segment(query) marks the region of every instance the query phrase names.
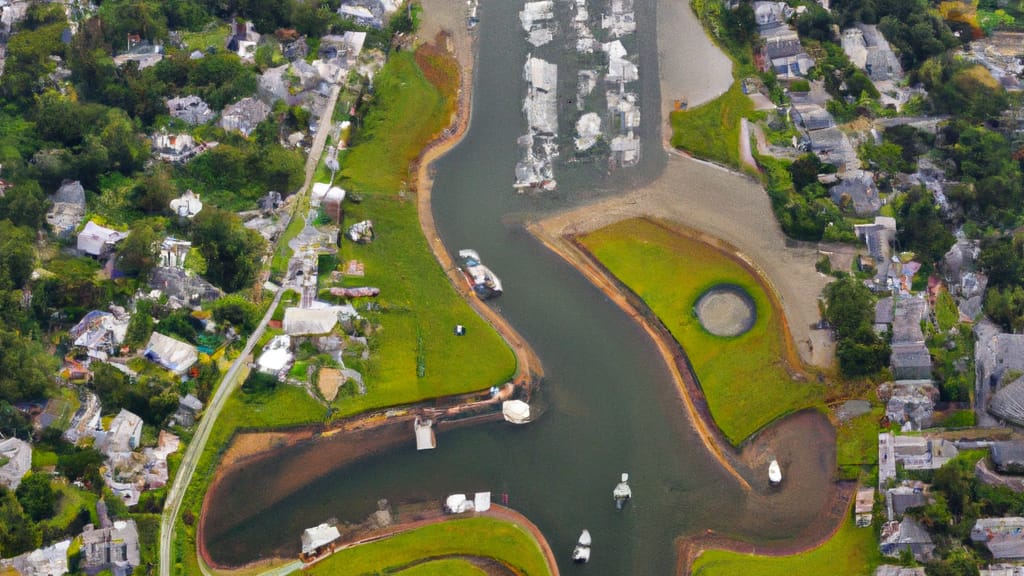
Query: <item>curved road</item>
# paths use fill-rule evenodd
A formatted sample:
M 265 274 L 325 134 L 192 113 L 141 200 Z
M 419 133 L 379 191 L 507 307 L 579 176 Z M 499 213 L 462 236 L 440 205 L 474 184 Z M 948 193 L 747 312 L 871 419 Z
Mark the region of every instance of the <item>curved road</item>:
M 171 554 L 174 525 L 181 508 L 182 501 L 217 418 L 227 399 L 236 388 L 238 374 L 264 331 L 287 287 L 282 286 L 277 292 L 265 315 L 248 340 L 245 348 L 229 369 L 205 411 L 194 436 L 186 451 L 178 471 L 168 492 L 161 520 L 159 546 L 159 576 L 171 576 Z M 300 191 L 300 195 L 307 195 L 326 140 L 334 110 L 341 86 L 336 84 L 332 89 L 324 114 L 328 121 L 322 122 L 307 159 L 304 184 Z M 295 204 L 296 208 L 302 206 L 301 197 Z M 291 217 L 303 217 L 300 213 Z

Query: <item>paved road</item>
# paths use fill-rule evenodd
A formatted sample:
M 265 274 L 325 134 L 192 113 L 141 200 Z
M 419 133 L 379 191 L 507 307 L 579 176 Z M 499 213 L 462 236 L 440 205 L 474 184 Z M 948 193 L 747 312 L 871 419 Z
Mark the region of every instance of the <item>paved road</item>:
M 174 524 L 180 510 L 183 498 L 216 420 L 227 399 L 237 386 L 237 376 L 265 329 L 286 289 L 281 286 L 262 320 L 247 342 L 246 347 L 229 369 L 205 411 L 194 436 L 187 449 L 175 478 L 168 492 L 161 521 L 159 548 L 159 576 L 171 576 L 172 566 L 171 554 Z M 339 84 L 332 88 L 325 112 L 326 122 L 322 121 L 307 159 L 305 174 L 306 178 L 300 194 L 308 195 L 313 177 L 328 135 L 334 108 L 341 89 Z M 304 217 L 303 213 L 292 216 Z

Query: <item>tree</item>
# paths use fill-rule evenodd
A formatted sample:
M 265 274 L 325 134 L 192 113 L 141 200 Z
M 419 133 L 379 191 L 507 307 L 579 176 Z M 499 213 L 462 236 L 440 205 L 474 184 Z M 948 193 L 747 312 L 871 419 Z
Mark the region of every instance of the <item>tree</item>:
M 0 557 L 9 558 L 33 550 L 41 545 L 41 531 L 23 511 L 13 492 L 0 486 Z
M 0 328 L 0 399 L 6 400 L 12 403 L 23 400 L 45 397 L 48 391 L 53 388 L 52 374 L 57 370 L 57 359 L 45 350 L 41 344 L 23 335 Z
M 151 219 L 145 219 L 137 222 L 117 250 L 117 268 L 129 276 L 145 278 L 158 263 L 160 244 L 162 237 Z
M 847 277 L 833 282 L 825 288 L 826 304 L 825 319 L 833 326 L 838 338 L 837 355 L 842 373 L 851 376 L 862 376 L 876 372 L 883 366 L 888 356 L 888 347 L 872 330 L 873 311 L 870 291 L 858 279 Z
M 897 236 L 902 246 L 918 254 L 929 263 L 938 262 L 949 249 L 955 240 L 942 221 L 939 210 L 930 192 L 922 186 L 911 189 L 897 204 Z
M 151 314 L 152 302 L 147 300 L 140 300 L 136 305 L 136 310 L 132 315 L 127 328 L 125 337 L 124 344 L 132 348 L 137 348 L 147 342 L 153 331 L 154 323 L 153 318 Z
M 0 198 L 0 215 L 13 223 L 35 230 L 42 229 L 45 223 L 45 215 L 49 208 L 49 201 L 38 182 L 34 180 L 22 180 L 5 192 L 4 196 Z
M 30 278 L 35 259 L 35 254 L 32 246 L 33 234 L 30 229 L 16 226 L 9 220 L 0 220 L 0 289 L 23 288 Z
M 264 249 L 265 242 L 259 233 L 244 227 L 236 215 L 213 207 L 207 207 L 192 220 L 192 241 L 207 263 L 207 278 L 213 283 L 228 292 L 236 291 L 248 286 L 252 283 L 256 276 Z
M 23 478 L 15 493 L 18 500 L 26 514 L 36 522 L 53 516 L 55 509 L 55 494 L 51 486 L 49 478 L 43 474 L 32 474 Z
M 220 324 L 229 324 L 245 332 L 249 332 L 254 329 L 258 321 L 257 315 L 258 311 L 256 305 L 250 300 L 238 295 L 228 295 L 213 303 L 212 308 L 213 318 Z

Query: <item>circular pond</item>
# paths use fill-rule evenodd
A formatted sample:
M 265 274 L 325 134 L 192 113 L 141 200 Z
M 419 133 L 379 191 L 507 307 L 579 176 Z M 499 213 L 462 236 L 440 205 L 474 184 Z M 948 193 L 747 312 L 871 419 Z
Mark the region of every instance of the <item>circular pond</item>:
M 729 284 L 715 286 L 703 294 L 697 301 L 695 305 L 695 312 L 700 323 L 711 334 L 722 337 L 734 337 L 744 334 L 752 328 L 756 320 L 756 308 L 752 297 L 741 287 Z

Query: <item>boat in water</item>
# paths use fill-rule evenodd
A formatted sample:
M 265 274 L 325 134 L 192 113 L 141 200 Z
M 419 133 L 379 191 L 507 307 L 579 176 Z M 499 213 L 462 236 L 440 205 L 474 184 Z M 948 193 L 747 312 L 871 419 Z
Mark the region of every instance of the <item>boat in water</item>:
M 584 563 L 589 562 L 591 545 L 591 537 L 588 530 L 584 529 L 581 534 L 575 547 L 572 554 L 573 561 L 577 563 Z
M 776 459 L 772 459 L 770 463 L 768 471 L 769 481 L 772 485 L 776 485 L 780 484 L 782 480 L 782 476 L 781 469 Z
M 485 300 L 499 296 L 503 292 L 501 281 L 489 268 L 482 264 L 478 252 L 468 249 L 459 250 L 458 265 L 469 285 L 478 297 Z
M 613 491 L 613 496 L 617 510 L 622 510 L 627 502 L 631 499 L 632 494 L 631 489 L 628 483 L 629 476 L 628 473 L 622 473 L 620 482 L 616 486 Z

